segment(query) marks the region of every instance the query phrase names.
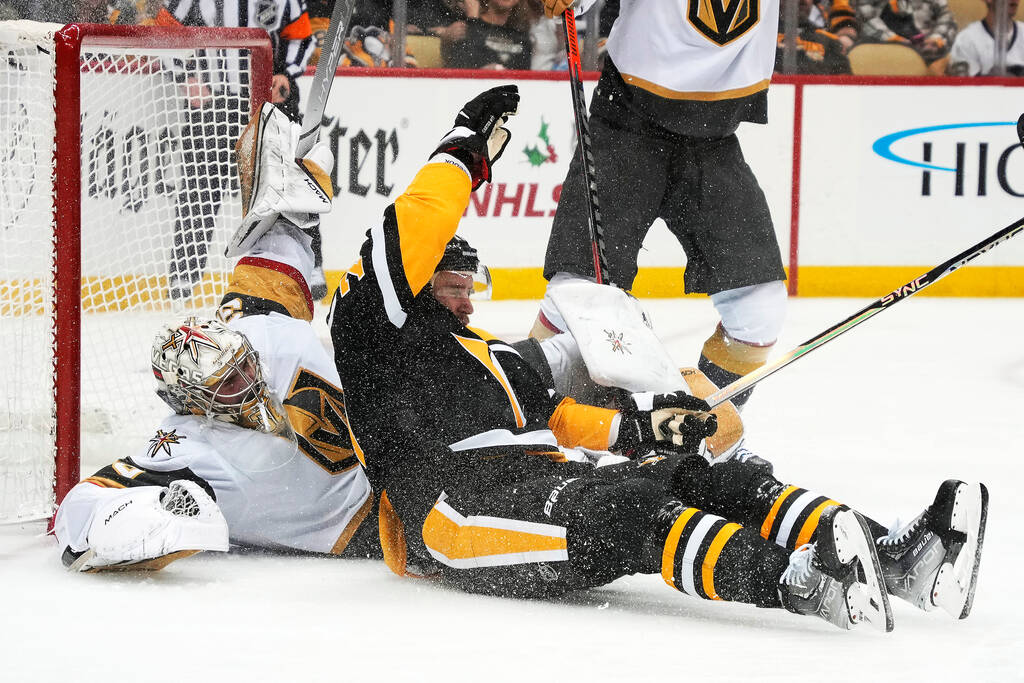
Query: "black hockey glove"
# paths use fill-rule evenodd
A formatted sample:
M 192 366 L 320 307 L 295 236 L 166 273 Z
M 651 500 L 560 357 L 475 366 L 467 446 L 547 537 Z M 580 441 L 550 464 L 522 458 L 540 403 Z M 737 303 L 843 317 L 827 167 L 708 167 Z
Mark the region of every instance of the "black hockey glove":
M 447 154 L 461 161 L 470 171 L 474 190 L 491 179 L 491 166 L 502 154 L 510 138 L 510 132 L 503 127 L 508 118 L 516 114 L 520 98 L 517 86 L 513 84 L 493 88 L 482 93 L 467 103 L 456 117 L 453 129 L 445 135 L 431 156 Z
M 652 448 L 660 441 L 667 441 L 687 452 L 695 452 L 703 439 L 714 434 L 717 429 L 717 418 L 709 413 L 710 407 L 703 399 L 679 391 L 671 393 L 633 393 L 620 410 L 621 415 L 617 439 L 610 450 L 632 457 Z

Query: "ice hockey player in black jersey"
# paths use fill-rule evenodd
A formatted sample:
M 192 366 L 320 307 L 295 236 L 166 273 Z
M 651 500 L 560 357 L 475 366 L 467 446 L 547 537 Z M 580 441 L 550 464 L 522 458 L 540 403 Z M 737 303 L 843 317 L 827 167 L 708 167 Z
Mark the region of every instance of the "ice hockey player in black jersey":
M 333 300 L 330 324 L 355 449 L 380 497 L 381 545 L 389 568 L 403 576 L 434 576 L 444 584 L 468 591 L 520 597 L 552 596 L 604 584 L 632 572 L 660 574 L 669 586 L 698 598 L 746 602 L 820 617 L 844 629 L 866 622 L 879 629 L 892 629 L 888 592 L 930 608 L 940 606 L 959 617 L 969 613 L 983 534 L 987 496 L 984 486 L 952 480 L 942 485 L 934 503 L 911 524 L 891 534 L 846 506 L 808 490 L 779 482 L 761 462 L 735 453 L 729 461 L 712 465 L 693 451 L 708 434 L 705 402 L 686 394 L 632 394 L 619 411 L 580 404 L 554 393 L 512 346 L 468 325 L 479 264 L 474 250 L 454 235 L 473 188 L 486 181 L 509 138 L 504 122 L 517 111 L 519 95 L 514 85 L 489 89 L 465 105 L 425 166 L 372 228 Z

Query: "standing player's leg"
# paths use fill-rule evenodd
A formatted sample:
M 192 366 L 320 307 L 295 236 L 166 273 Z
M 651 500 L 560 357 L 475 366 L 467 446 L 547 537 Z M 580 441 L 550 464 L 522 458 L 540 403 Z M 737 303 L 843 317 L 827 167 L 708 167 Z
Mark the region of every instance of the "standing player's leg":
M 650 136 L 618 126 L 600 116 L 592 116 L 590 123 L 597 185 L 609 272 L 607 279 L 624 288 L 630 288 L 637 272 L 636 258 L 645 236 L 658 213 L 664 193 L 668 161 L 663 146 Z M 578 155 L 574 155 L 562 188 L 546 251 L 544 277 L 550 281 L 549 287 L 556 286 L 561 279 L 575 277 L 594 278 L 594 269 L 588 221 L 587 192 Z M 541 339 L 566 330 L 551 299 L 545 296 L 530 336 Z
M 685 139 L 678 148 L 671 178 L 672 187 L 664 215 L 669 228 L 681 243 L 687 255 L 685 291 L 709 293 L 722 320 L 704 345 L 698 364 L 699 369 L 720 388 L 764 364 L 781 330 L 786 304 L 785 273 L 777 240 L 765 197 L 743 155 L 735 134 L 716 140 Z M 731 399 L 740 408 L 749 397 L 749 391 Z

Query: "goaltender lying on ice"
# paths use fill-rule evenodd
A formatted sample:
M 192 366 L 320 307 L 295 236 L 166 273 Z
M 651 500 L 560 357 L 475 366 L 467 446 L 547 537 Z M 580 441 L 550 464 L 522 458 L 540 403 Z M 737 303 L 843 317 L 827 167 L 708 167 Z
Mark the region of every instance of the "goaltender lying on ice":
M 880 629 L 892 628 L 888 593 L 962 618 L 970 612 L 984 530 L 987 495 L 984 486 L 949 480 L 941 485 L 933 503 L 909 524 L 891 532 L 836 501 L 775 479 L 771 466 L 739 445 L 738 418 L 725 403 L 719 415 L 729 439 L 716 441 L 702 400 L 683 392 L 627 394 L 619 409 L 580 404 L 555 392 L 576 353 L 571 336 L 511 346 L 469 327 L 470 292 L 481 270 L 475 250 L 453 235 L 474 186 L 486 181 L 509 136 L 503 124 L 518 108 L 514 85 L 487 91 L 465 105 L 432 157 L 368 236 L 333 303 L 331 323 L 337 371 L 307 325 L 313 311 L 304 279 L 311 265 L 308 236 L 298 226 L 323 208 L 294 196 L 237 265 L 216 320 L 190 320 L 161 329 L 152 349 L 158 392 L 173 409 L 148 446 L 77 484 L 58 510 L 55 529 L 66 565 L 79 570 L 158 568 L 186 553 L 247 545 L 361 556 L 378 551 L 372 501 L 379 501 L 380 542 L 388 565 L 400 574 L 427 576 L 461 589 L 507 595 L 549 595 L 604 584 L 630 572 L 660 573 L 670 586 L 695 597 L 743 601 L 818 616 L 846 629 L 865 621 Z M 259 118 L 264 146 L 277 146 L 277 159 L 287 159 L 295 138 L 272 110 Z M 287 173 L 318 176 L 332 162 L 320 146 Z M 303 184 L 286 180 L 276 191 L 302 192 Z M 695 387 L 709 387 L 689 372 Z

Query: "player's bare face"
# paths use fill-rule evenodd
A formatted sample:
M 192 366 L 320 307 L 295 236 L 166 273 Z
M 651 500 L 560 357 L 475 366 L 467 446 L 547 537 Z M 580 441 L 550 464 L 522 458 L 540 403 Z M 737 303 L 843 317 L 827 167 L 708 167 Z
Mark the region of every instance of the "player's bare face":
M 473 290 L 473 275 L 448 271 L 437 272 L 433 280 L 432 291 L 434 298 L 454 314 L 464 326 L 469 324 L 470 316 L 475 309 L 469 297 Z

